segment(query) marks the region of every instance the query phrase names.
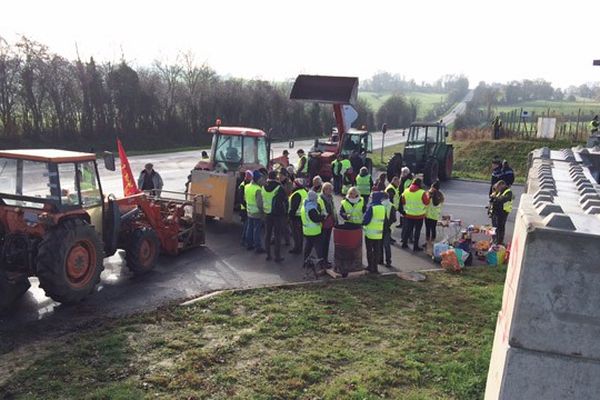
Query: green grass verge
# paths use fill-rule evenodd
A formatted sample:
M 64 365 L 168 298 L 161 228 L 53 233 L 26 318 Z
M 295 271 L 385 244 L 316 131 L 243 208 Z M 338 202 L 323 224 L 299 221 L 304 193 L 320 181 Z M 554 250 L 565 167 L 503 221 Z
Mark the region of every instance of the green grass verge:
M 527 171 L 527 159 L 529 152 L 537 148 L 544 147 L 548 147 L 552 149 L 558 149 L 569 148 L 577 144 L 567 141 L 563 141 L 537 140 L 531 139 L 529 140 L 487 140 L 457 141 L 453 142 L 454 148 L 454 168 L 453 177 L 482 180 L 489 180 L 491 172 L 491 160 L 496 156 L 507 160 L 515 172 L 516 182 L 524 183 Z
M 582 116 L 586 116 L 592 113 L 598 114 L 600 111 L 600 102 L 592 101 L 580 101 L 576 102 L 562 101 L 550 101 L 538 100 L 536 101 L 529 101 L 508 105 L 504 105 L 496 107 L 496 112 L 508 112 L 522 108 L 530 113 L 535 112 L 536 114 L 547 113 L 548 109 L 550 109 L 551 114 L 577 115 L 579 109 L 581 109 Z M 583 119 L 582 120 L 583 123 L 590 122 Z
M 199 399 L 390 399 L 479 399 L 483 396 L 497 313 L 500 307 L 505 272 L 494 268 L 469 269 L 462 274 L 430 273 L 426 281 L 418 283 L 403 281 L 393 276 L 329 282 L 291 288 L 263 289 L 226 294 L 186 307 L 172 307 L 141 315 L 119 319 L 74 334 L 28 355 L 30 365 L 12 373 L 0 388 L 0 397 L 20 399 L 159 399 L 176 398 Z

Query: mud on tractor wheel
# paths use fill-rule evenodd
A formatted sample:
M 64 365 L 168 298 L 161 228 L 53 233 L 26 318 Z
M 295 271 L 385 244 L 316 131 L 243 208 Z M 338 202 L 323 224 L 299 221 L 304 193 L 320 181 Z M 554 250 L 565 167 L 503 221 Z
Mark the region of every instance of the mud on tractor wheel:
M 104 253 L 102 241 L 92 226 L 81 219 L 67 220 L 46 233 L 39 245 L 37 260 L 37 273 L 41 287 L 49 297 L 56 301 L 63 303 L 76 303 L 92 293 L 95 287 L 99 283 L 101 273 L 104 269 L 103 264 Z
M 443 165 L 441 166 L 439 174 L 442 181 L 446 181 L 452 178 L 453 164 L 453 148 L 449 146 L 446 151 L 445 157 L 444 158 Z
M 126 253 L 125 258 L 127 267 L 135 274 L 138 275 L 144 274 L 152 270 L 157 260 L 160 250 L 160 242 L 155 231 L 151 228 L 141 228 L 135 229 L 131 235 L 130 241 L 126 249 Z

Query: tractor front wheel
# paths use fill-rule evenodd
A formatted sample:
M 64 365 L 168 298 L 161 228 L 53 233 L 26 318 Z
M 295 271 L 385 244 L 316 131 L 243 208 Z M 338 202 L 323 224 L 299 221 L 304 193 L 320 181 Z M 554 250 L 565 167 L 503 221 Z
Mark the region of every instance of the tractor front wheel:
M 442 167 L 440 171 L 440 179 L 444 181 L 446 181 L 452 178 L 453 164 L 453 149 L 452 147 L 448 147 L 444 158 L 444 162 Z
M 424 181 L 425 185 L 429 186 L 438 179 L 439 173 L 439 165 L 437 159 L 431 158 L 426 162 L 424 172 Z
M 157 260 L 160 250 L 160 242 L 155 231 L 151 228 L 144 227 L 134 230 L 131 236 L 130 242 L 126 249 L 126 253 L 125 258 L 127 267 L 136 275 L 142 275 L 152 270 Z
M 47 232 L 40 243 L 38 251 L 37 264 L 37 273 L 41 287 L 49 297 L 56 301 L 63 303 L 77 303 L 93 292 L 94 288 L 100 281 L 100 276 L 103 269 L 103 244 L 94 227 L 81 219 L 64 221 L 57 227 Z

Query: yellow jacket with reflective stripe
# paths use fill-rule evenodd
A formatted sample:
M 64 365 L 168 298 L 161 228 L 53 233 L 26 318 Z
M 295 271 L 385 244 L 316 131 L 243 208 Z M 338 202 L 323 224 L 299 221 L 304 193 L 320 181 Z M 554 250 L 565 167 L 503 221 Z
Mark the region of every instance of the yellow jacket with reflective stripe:
M 299 158 L 297 165 L 297 173 L 307 173 L 308 171 L 308 162 L 307 157 L 308 156 L 304 155 L 303 156 Z M 302 160 L 304 160 L 304 164 L 302 168 L 301 170 L 300 167 Z
M 254 182 L 245 185 L 244 190 L 244 196 L 248 213 L 255 214 L 260 212 L 256 199 L 256 193 L 261 190 L 260 186 Z
M 261 187 L 263 202 L 263 207 L 265 214 L 271 214 L 272 209 L 272 205 L 274 197 L 277 195 L 278 191 L 282 189 L 280 185 L 277 185 L 274 190 L 270 192 L 265 189 L 265 187 Z
M 301 209 L 301 216 L 303 232 L 303 235 L 308 236 L 316 236 L 322 233 L 322 222 L 315 222 L 311 220 L 305 207 L 303 202 Z
M 295 215 L 298 217 L 302 216 L 301 215 L 301 210 L 306 199 L 308 195 L 308 193 L 306 189 L 302 188 L 302 189 L 294 191 L 289 197 L 289 204 L 291 208 L 292 201 L 293 196 L 300 196 L 300 202 Z
M 364 199 L 362 198 L 355 204 L 353 204 L 345 198 L 341 201 L 341 205 L 345 213 L 348 218 L 347 221 L 354 224 L 362 224 L 363 218 L 364 216 L 363 211 L 364 203 Z
M 371 192 L 371 174 L 364 176 L 360 175 L 356 176 L 356 186 L 359 191 L 361 196 L 365 196 L 370 194 Z
M 429 219 L 435 220 L 439 220 L 441 213 L 443 203 L 441 203 L 436 206 L 433 205 L 432 199 L 426 209 L 426 217 Z
M 405 213 L 409 216 L 424 216 L 426 213 L 426 205 L 424 204 L 422 199 L 425 192 L 422 188 L 414 192 L 411 192 L 410 189 L 406 189 L 402 195 L 404 199 L 404 209 Z
M 364 228 L 365 235 L 368 239 L 377 240 L 382 240 L 383 236 L 384 221 L 386 216 L 386 207 L 380 204 L 372 206 L 372 217 L 370 222 Z

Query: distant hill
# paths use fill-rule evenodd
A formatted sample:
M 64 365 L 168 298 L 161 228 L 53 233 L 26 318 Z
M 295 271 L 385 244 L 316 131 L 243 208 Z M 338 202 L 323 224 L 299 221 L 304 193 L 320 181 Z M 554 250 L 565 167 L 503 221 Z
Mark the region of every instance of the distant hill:
M 408 99 L 417 99 L 420 104 L 418 110 L 417 118 L 422 119 L 433 109 L 435 105 L 444 101 L 447 97 L 447 93 L 436 93 L 414 92 L 404 92 L 403 94 Z M 375 114 L 381 106 L 393 93 L 380 93 L 364 91 L 359 91 L 359 98 L 366 100 L 373 110 Z

